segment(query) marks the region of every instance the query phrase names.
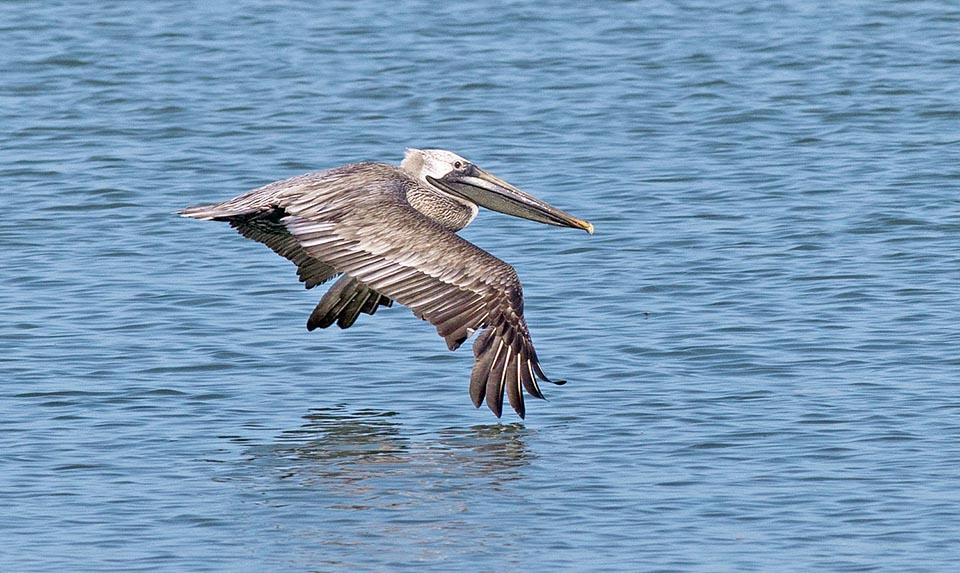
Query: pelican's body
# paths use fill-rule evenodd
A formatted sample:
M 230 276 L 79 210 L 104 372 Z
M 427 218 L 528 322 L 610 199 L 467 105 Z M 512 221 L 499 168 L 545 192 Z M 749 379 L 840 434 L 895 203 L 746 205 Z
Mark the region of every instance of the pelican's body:
M 485 400 L 497 417 L 501 415 L 504 392 L 521 418 L 525 412 L 521 386 L 531 395 L 543 398 L 536 379 L 548 381 L 539 364 L 525 323 L 520 282 L 514 268 L 454 234 L 476 218 L 478 205 L 544 223 L 593 231 L 592 225 L 549 206 L 448 151 L 410 149 L 399 167 L 383 163 L 358 163 L 278 181 L 219 204 L 191 207 L 180 212 L 187 217 L 228 222 L 244 236 L 263 243 L 298 266 L 299 279 L 309 288 L 343 275 L 325 294 L 307 321 L 308 330 L 337 323 L 342 329 L 351 326 L 361 311 L 370 314 L 395 300 L 434 325 L 453 351 L 476 331 L 482 330 L 474 344 L 475 363 L 470 382 L 470 396 L 477 407 Z

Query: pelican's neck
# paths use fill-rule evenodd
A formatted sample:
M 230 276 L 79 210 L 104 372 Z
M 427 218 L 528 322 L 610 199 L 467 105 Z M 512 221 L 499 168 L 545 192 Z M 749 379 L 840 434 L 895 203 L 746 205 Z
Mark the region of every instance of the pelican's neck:
M 478 212 L 478 205 L 453 197 L 434 188 L 430 185 L 418 181 L 416 185 L 410 185 L 406 197 L 409 204 L 422 213 L 450 230 L 457 231 L 465 227 L 474 220 Z

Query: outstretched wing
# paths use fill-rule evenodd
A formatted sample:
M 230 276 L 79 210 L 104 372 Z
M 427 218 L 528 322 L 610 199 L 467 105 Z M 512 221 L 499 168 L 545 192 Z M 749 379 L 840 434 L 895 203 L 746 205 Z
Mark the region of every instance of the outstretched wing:
M 362 195 L 352 202 L 319 203 L 304 197 L 282 206 L 288 215 L 280 220 L 309 255 L 360 281 L 376 291 L 412 309 L 417 316 L 431 322 L 453 351 L 477 330 L 484 329 L 474 344 L 475 362 L 471 377 L 470 396 L 478 408 L 485 398 L 488 406 L 497 416 L 501 416 L 504 393 L 521 418 L 525 413 L 522 388 L 535 397 L 543 398 L 537 379 L 549 381 L 540 367 L 523 315 L 522 287 L 515 270 L 509 265 L 458 236 L 410 206 L 397 182 L 386 181 L 376 190 L 367 182 Z
M 307 289 L 323 283 L 339 274 L 334 268 L 310 255 L 305 251 L 279 220 L 284 214 L 282 209 L 271 209 L 247 215 L 234 216 L 226 218 L 230 225 L 245 237 L 265 244 L 275 252 L 293 262 L 297 267 L 297 273 L 300 280 L 305 283 Z
M 325 282 L 340 273 L 336 269 L 308 254 L 286 228 L 280 220 L 286 214 L 280 206 L 291 198 L 307 195 L 321 201 L 335 200 L 344 196 L 350 187 L 339 184 L 345 179 L 349 180 L 351 176 L 362 163 L 329 170 L 315 172 L 271 183 L 229 200 L 214 204 L 189 207 L 178 212 L 183 216 L 203 220 L 226 221 L 244 237 L 263 243 L 276 253 L 297 264 L 299 277 L 308 289 Z

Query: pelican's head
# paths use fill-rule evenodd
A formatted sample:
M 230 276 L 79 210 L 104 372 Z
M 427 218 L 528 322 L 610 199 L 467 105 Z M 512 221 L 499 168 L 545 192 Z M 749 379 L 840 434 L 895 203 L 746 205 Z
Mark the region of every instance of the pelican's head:
M 594 229 L 592 224 L 568 214 L 530 195 L 485 171 L 463 158 L 449 151 L 438 149 L 407 149 L 401 167 L 405 171 L 425 184 L 457 199 L 510 215 L 552 225 L 583 229 L 592 234 Z

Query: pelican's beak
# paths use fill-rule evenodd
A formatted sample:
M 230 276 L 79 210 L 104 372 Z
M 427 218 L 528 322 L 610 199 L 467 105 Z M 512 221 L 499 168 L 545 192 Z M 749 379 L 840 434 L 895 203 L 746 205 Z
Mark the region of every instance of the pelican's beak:
M 551 225 L 583 229 L 592 234 L 595 228 L 592 224 L 564 212 L 473 165 L 466 173 L 450 172 L 439 180 L 428 176 L 430 182 L 478 205 L 498 212 Z

